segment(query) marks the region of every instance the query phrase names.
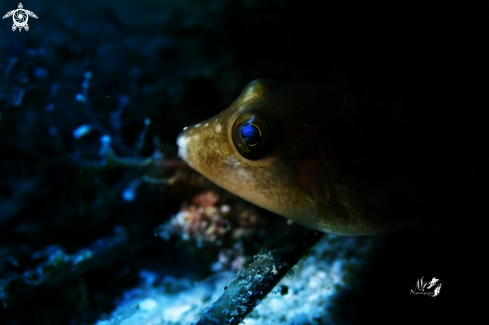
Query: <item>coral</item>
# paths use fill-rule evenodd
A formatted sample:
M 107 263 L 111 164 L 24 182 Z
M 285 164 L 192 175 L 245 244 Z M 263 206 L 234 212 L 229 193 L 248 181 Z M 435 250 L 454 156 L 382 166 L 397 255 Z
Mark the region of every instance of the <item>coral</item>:
M 237 241 L 245 237 L 253 235 L 261 224 L 260 220 L 254 207 L 239 200 L 233 199 L 221 199 L 219 195 L 212 191 L 206 191 L 195 196 L 192 201 L 192 205 L 185 205 L 180 212 L 175 215 L 169 222 L 162 225 L 157 229 L 159 236 L 167 240 L 174 235 L 178 235 L 184 241 L 193 240 L 199 246 L 207 244 L 217 246 L 221 246 L 226 244 L 230 241 Z M 231 198 L 229 194 L 224 197 Z
M 215 261 L 208 267 L 215 272 L 230 270 L 236 272 L 242 270 L 250 258 L 246 253 L 245 242 L 249 241 L 264 224 L 253 206 L 230 194 L 222 191 L 218 194 L 213 190 L 207 190 L 194 196 L 191 204 L 184 205 L 181 210 L 167 222 L 159 226 L 155 230 L 159 236 L 167 241 L 172 237 L 176 237 L 183 242 L 191 242 L 192 246 L 185 245 L 188 250 L 210 248 L 208 255 Z
M 212 265 L 212 271 L 217 272 L 228 270 L 235 272 L 241 271 L 247 263 L 247 258 L 245 255 L 243 244 L 241 241 L 237 241 L 231 248 L 220 249 L 218 257 L 218 261 Z
M 106 267 L 114 263 L 119 252 L 125 249 L 128 240 L 127 235 L 127 231 L 122 227 L 116 227 L 114 235 L 104 238 L 100 238 L 91 245 L 81 249 L 73 254 L 67 254 L 62 247 L 54 245 L 47 247 L 43 250 L 32 254 L 32 260 L 43 260 L 33 268 L 22 273 L 12 272 L 7 274 L 4 278 L 0 279 L 0 299 L 5 307 L 12 303 L 19 294 L 32 290 L 36 287 L 50 285 L 57 285 L 74 276 L 79 276 L 92 269 L 99 268 L 101 264 Z

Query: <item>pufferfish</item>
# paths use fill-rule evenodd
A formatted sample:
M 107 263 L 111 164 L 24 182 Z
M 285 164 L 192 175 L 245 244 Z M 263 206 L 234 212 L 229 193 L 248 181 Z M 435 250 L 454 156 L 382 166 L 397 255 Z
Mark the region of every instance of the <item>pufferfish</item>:
M 383 112 L 363 102 L 355 96 L 341 91 L 284 85 L 267 79 L 258 79 L 248 84 L 237 99 L 226 109 L 214 117 L 187 128 L 178 136 L 179 156 L 193 168 L 221 187 L 254 204 L 318 231 L 341 235 L 370 235 L 414 224 L 439 213 L 439 203 L 433 173 L 436 166 L 428 150 L 412 136 L 399 127 Z

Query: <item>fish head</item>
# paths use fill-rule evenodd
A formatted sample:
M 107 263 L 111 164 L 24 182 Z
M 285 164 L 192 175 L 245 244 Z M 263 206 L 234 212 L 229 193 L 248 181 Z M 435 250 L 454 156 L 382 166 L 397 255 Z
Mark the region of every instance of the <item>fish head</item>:
M 310 133 L 308 122 L 297 116 L 303 109 L 299 106 L 304 104 L 297 95 L 295 90 L 270 80 L 258 79 L 248 84 L 237 99 L 225 110 L 214 117 L 192 126 L 186 127 L 177 138 L 180 157 L 187 162 L 190 166 L 221 187 L 243 198 L 248 201 L 278 214 L 288 217 L 312 228 L 318 223 L 315 219 L 315 204 L 313 199 L 297 180 L 301 165 L 304 161 L 301 157 L 310 157 Z M 314 164 L 309 162 L 309 167 L 314 168 Z M 318 169 L 311 172 L 319 173 Z
M 426 159 L 397 137 L 397 128 L 387 121 L 363 108 L 355 96 L 332 90 L 318 90 L 307 87 L 284 85 L 267 79 L 258 79 L 248 84 L 237 99 L 226 109 L 214 117 L 192 126 L 186 127 L 177 138 L 180 157 L 196 170 L 219 186 L 254 204 L 316 230 L 343 235 L 360 235 L 377 233 L 416 223 L 419 218 L 432 212 L 425 204 L 431 200 L 426 185 L 417 181 L 423 178 L 420 164 Z

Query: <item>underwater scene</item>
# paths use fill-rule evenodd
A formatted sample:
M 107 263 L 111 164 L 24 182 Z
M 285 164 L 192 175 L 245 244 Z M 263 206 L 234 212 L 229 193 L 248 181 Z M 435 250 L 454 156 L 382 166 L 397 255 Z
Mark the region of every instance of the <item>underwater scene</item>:
M 489 324 L 487 219 L 489 202 L 488 47 L 489 6 L 485 1 L 445 2 L 378 2 L 265 0 L 53 1 L 0 1 L 0 175 L 0 325 L 93 325 L 356 324 L 439 324 L 447 321 L 469 324 Z

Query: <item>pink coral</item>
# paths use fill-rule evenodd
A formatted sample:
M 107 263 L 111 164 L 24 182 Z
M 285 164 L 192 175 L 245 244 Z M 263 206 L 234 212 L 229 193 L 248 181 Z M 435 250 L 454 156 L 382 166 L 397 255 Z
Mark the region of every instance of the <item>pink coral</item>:
M 214 191 L 206 191 L 194 196 L 190 205 L 186 205 L 167 223 L 159 226 L 158 231 L 161 237 L 167 240 L 173 236 L 177 236 L 184 241 L 195 242 L 197 247 L 205 246 L 218 248 L 218 254 L 217 261 L 211 267 L 213 271 L 231 270 L 236 271 L 241 270 L 246 263 L 243 239 L 251 237 L 263 225 L 254 206 L 227 192 L 222 192 L 218 194 Z
M 233 198 L 228 205 L 221 201 L 219 195 L 212 191 L 207 191 L 194 196 L 192 205 L 184 206 L 180 212 L 176 215 L 166 224 L 160 227 L 160 235 L 164 238 L 168 239 L 171 235 L 179 234 L 183 240 L 187 240 L 194 239 L 198 244 L 207 243 L 211 243 L 218 246 L 222 245 L 223 240 L 238 240 L 247 235 L 253 234 L 260 221 L 254 209 L 251 205 L 241 203 L 241 201 Z

